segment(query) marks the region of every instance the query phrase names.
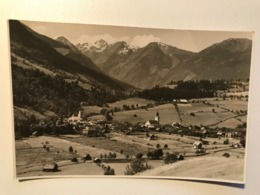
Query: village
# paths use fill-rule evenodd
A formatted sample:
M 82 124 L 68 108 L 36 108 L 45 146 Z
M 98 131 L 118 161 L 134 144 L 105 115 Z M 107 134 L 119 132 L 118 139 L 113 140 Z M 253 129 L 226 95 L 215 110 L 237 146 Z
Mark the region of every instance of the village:
M 165 166 L 177 162 L 206 157 L 209 158 L 217 157 L 233 159 L 239 160 L 240 164 L 244 164 L 246 129 L 247 101 L 240 99 L 221 99 L 212 98 L 200 100 L 196 99 L 192 100 L 182 99 L 160 104 L 155 102 L 147 101 L 137 98 L 133 98 L 121 102 L 122 109 L 118 109 L 119 105 L 118 103 L 107 105 L 105 107 L 96 109 L 96 114 L 93 114 L 93 107 L 87 106 L 83 106 L 77 115 L 73 115 L 67 118 L 58 118 L 55 124 L 55 129 L 61 129 L 72 128 L 69 132 L 60 130 L 51 136 L 44 133 L 40 134 L 36 129 L 29 138 L 21 141 L 33 147 L 38 148 L 38 154 L 40 153 L 37 169 L 33 166 L 28 167 L 20 165 L 17 161 L 18 176 L 26 176 L 36 174 L 54 174 L 59 170 L 59 174 L 66 174 L 66 169 L 72 166 L 81 166 L 87 162 L 96 165 L 100 168 L 94 173 L 88 169 L 81 172 L 76 171 L 76 168 L 68 174 L 121 175 L 134 175 L 151 170 Z M 137 160 L 140 164 L 135 166 L 143 167 L 142 171 L 136 172 L 130 168 Z M 21 155 L 17 149 L 17 160 L 21 160 Z M 91 110 L 92 114 L 86 117 L 86 110 Z M 128 102 L 135 106 L 126 106 Z M 124 106 L 132 109 L 123 110 Z M 234 106 L 240 110 L 234 110 Z M 47 159 L 46 156 L 52 155 Z

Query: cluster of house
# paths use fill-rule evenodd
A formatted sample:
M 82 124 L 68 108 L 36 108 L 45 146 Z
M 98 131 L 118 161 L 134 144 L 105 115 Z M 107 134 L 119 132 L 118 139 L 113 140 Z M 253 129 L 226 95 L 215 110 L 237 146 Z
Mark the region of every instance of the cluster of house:
M 104 123 L 104 121 L 100 120 L 93 121 L 89 120 L 85 120 L 82 118 L 81 111 L 80 112 L 79 110 L 78 115 L 74 115 L 74 114 L 70 117 L 66 119 L 65 119 L 61 122 L 60 119 L 56 122 L 56 125 L 59 125 L 59 123 L 63 123 L 67 123 L 71 125 L 76 129 L 77 129 L 77 132 L 84 135 L 96 137 L 96 136 L 100 136 L 105 133 L 106 129 L 106 127 Z
M 79 115 L 73 115 L 67 119 L 67 122 L 72 125 L 78 128 L 78 133 L 89 136 L 90 137 L 95 137 L 102 136 L 111 129 L 117 130 L 121 129 L 124 131 L 126 131 L 132 128 L 132 124 L 129 124 L 128 126 L 124 124 L 121 128 L 118 123 L 114 129 L 112 124 L 105 123 L 107 122 L 103 120 L 90 121 L 92 120 L 86 120 L 82 119 L 81 112 L 80 110 L 78 114 Z M 147 130 L 152 131 L 158 131 L 162 129 L 162 127 L 160 123 L 160 115 L 158 111 L 157 111 L 155 115 L 154 119 L 148 121 L 141 125 L 141 127 Z M 176 130 L 177 131 L 173 132 L 181 135 L 185 135 L 187 132 L 191 132 L 192 128 L 190 127 L 183 127 L 177 123 L 172 122 L 174 123 L 170 126 Z M 224 132 L 220 130 L 215 133 L 215 137 L 217 137 L 220 139 L 223 137 L 227 138 L 231 138 L 236 136 L 235 133 L 237 132 Z M 210 136 L 208 131 L 205 127 L 201 126 L 199 132 L 200 136 L 205 138 L 206 136 Z

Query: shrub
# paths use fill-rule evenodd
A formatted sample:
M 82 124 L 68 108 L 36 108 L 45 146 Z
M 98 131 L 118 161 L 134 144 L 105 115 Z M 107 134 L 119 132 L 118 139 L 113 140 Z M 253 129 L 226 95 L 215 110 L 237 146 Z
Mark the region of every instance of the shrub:
M 224 140 L 223 144 L 228 145 L 229 143 L 229 139 L 225 139 L 227 140 Z
M 224 153 L 223 156 L 227 158 L 231 157 L 230 156 L 230 154 L 228 153 Z
M 206 153 L 205 149 L 198 149 L 197 151 L 196 149 L 196 154 L 199 155 L 205 155 Z
M 77 158 L 73 158 L 72 157 L 71 162 L 78 162 L 78 159 Z

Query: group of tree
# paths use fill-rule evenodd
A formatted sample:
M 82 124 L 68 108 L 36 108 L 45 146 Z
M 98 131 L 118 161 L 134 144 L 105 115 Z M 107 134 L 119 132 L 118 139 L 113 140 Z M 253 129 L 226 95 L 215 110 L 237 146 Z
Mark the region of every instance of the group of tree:
M 161 148 L 157 148 L 151 151 L 148 151 L 147 154 L 148 159 L 152 159 L 153 160 L 157 159 L 161 159 L 163 155 L 163 150 Z
M 24 119 L 21 119 L 17 117 L 14 118 L 14 124 L 15 132 L 17 136 L 17 138 L 23 137 L 27 137 L 33 134 L 37 136 L 40 136 L 45 134 L 52 135 L 72 134 L 78 133 L 77 128 L 70 124 L 66 124 L 57 126 L 53 120 L 52 122 L 52 118 L 44 122 L 39 122 L 34 115 L 31 115 Z
M 168 164 L 176 162 L 180 160 L 184 160 L 184 156 L 182 155 L 177 154 L 179 153 L 171 153 L 167 152 L 164 157 L 163 160 L 165 164 Z
M 100 159 L 108 159 L 108 160 L 112 159 L 116 159 L 117 156 L 116 153 L 112 153 L 110 151 L 107 155 L 107 153 L 103 154 L 100 154 Z
M 150 89 L 147 89 L 140 92 L 138 94 L 139 97 L 153 100 L 158 101 L 171 101 L 174 99 L 184 99 L 199 98 L 214 97 L 214 94 L 215 96 L 217 90 L 224 90 L 228 87 L 225 81 L 223 80 L 212 81 L 208 80 L 202 80 L 198 81 L 179 81 L 177 82 L 177 86 L 173 89 L 172 89 L 168 87 L 159 87 L 158 85 Z
M 125 175 L 135 175 L 137 173 L 142 172 L 144 171 L 152 168 L 150 164 L 149 166 L 148 163 L 144 163 L 141 159 L 137 159 L 133 161 L 129 164 L 131 165 L 127 165 L 126 168 Z

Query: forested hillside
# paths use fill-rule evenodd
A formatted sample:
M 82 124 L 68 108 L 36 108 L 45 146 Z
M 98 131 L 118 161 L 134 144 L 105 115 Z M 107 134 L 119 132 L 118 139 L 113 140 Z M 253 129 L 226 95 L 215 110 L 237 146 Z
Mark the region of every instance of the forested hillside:
M 49 110 L 54 112 L 58 115 L 65 115 L 77 112 L 80 108 L 80 103 L 84 102 L 89 105 L 101 105 L 105 103 L 114 101 L 120 99 L 125 93 L 113 93 L 107 90 L 99 88 L 93 88 L 89 91 L 84 90 L 82 87 L 78 86 L 77 82 L 68 83 L 60 76 L 55 76 L 53 77 L 45 74 L 39 70 L 27 69 L 22 68 L 12 63 L 13 94 L 14 105 L 21 107 L 28 107 L 42 113 Z

